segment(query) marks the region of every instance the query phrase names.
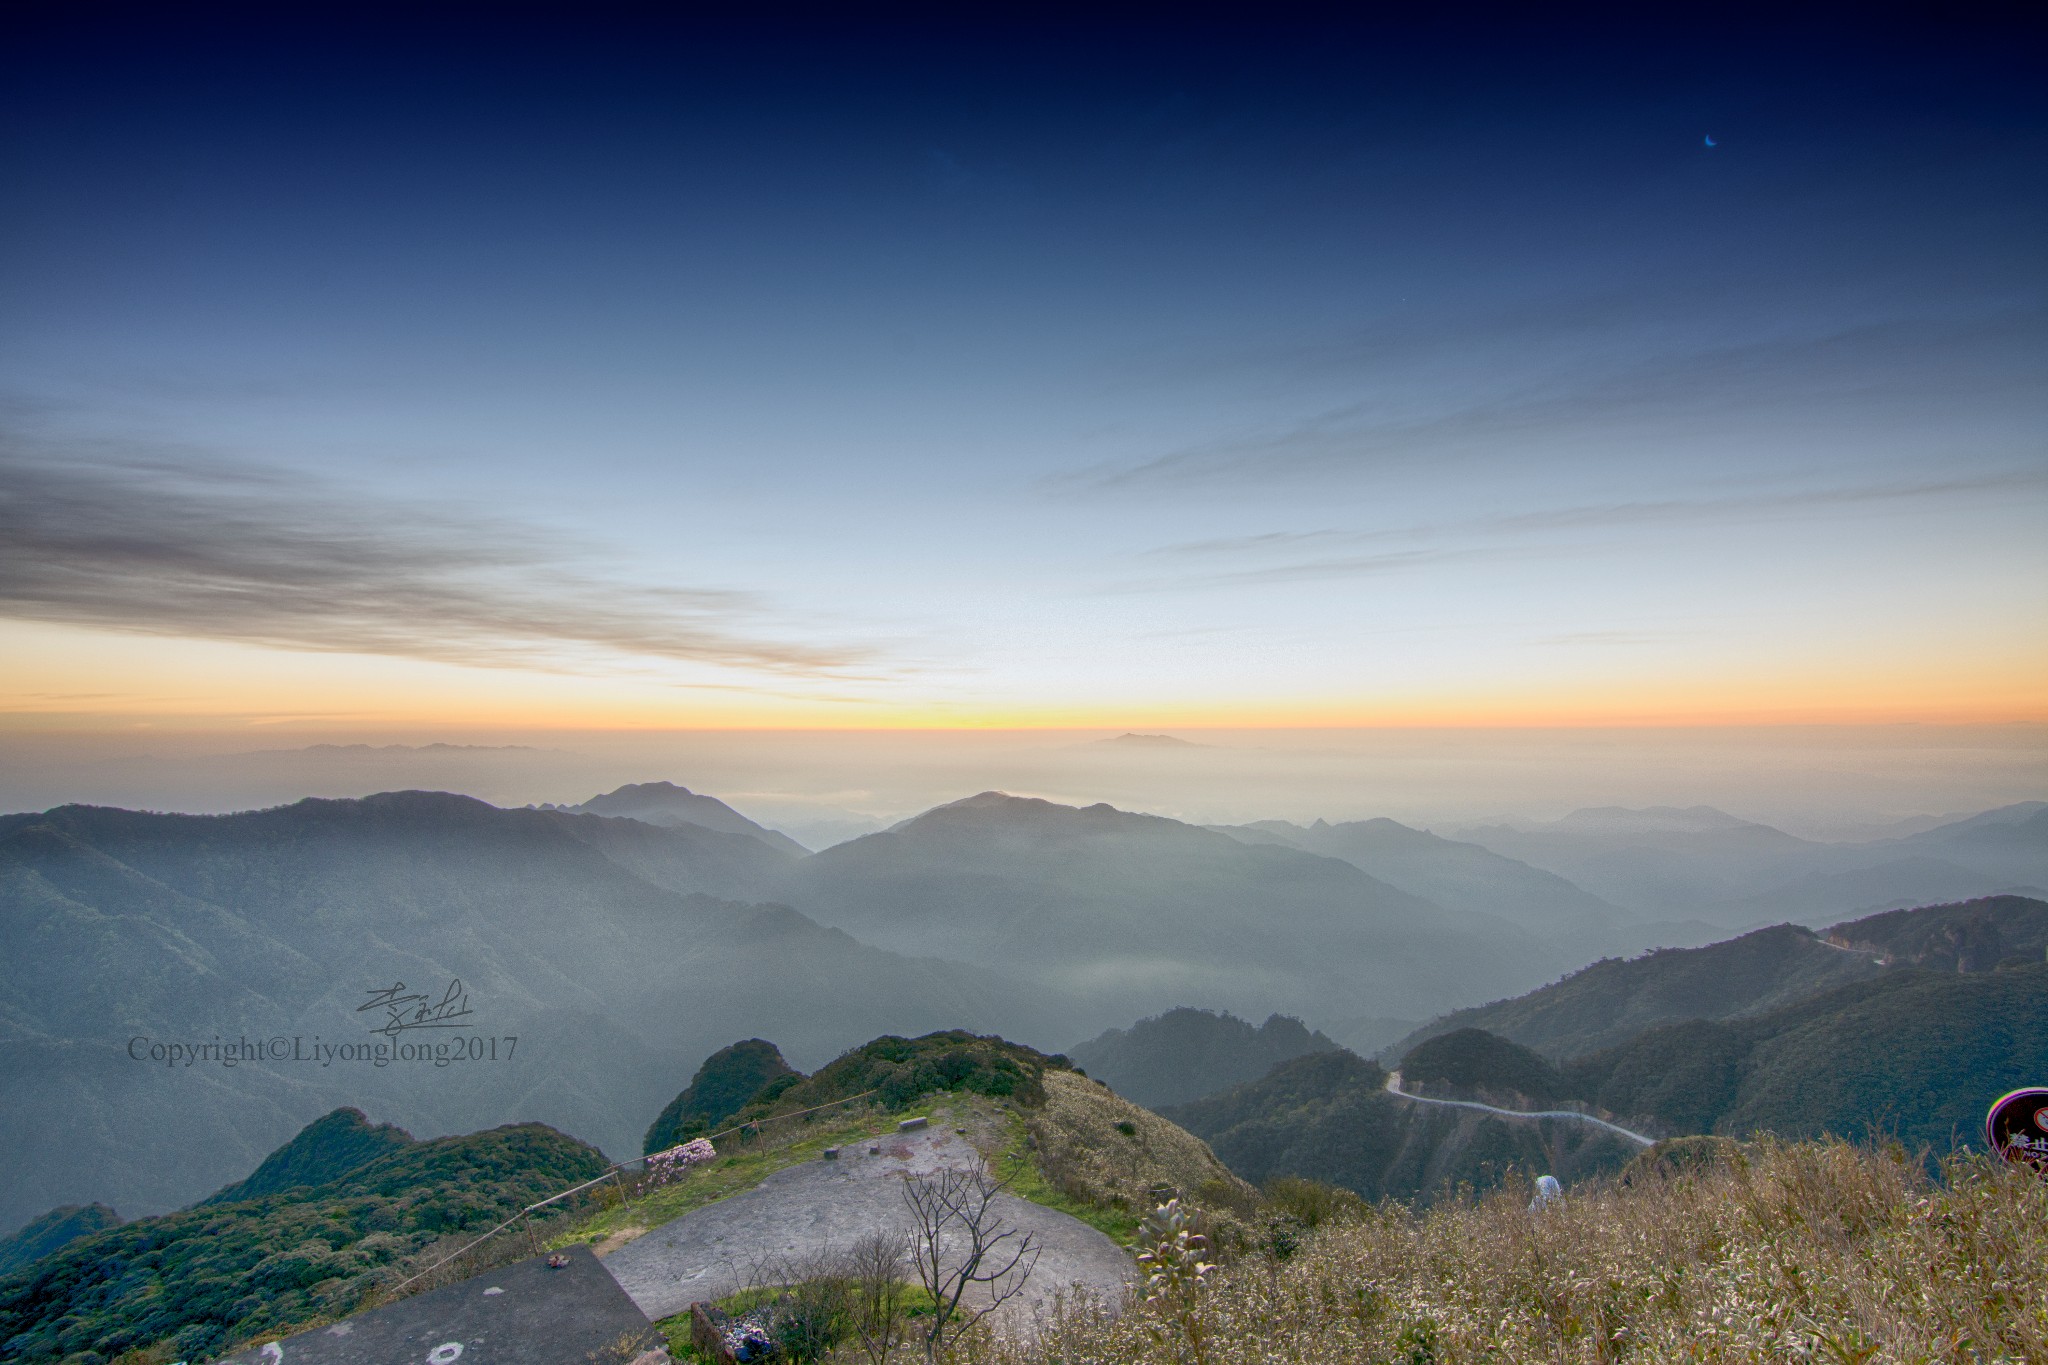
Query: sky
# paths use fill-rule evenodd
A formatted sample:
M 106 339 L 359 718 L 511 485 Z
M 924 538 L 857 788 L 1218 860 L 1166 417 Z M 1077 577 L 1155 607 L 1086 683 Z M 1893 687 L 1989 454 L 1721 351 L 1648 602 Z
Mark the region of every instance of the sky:
M 1845 725 L 2035 725 L 2048 720 L 2048 106 L 2038 29 L 1853 10 L 1823 21 L 1279 22 L 774 20 L 747 27 L 589 7 L 125 11 L 49 5 L 16 13 L 0 80 L 0 735 L 43 742 L 202 733 L 249 751 L 280 737 L 421 741 L 561 732 Z

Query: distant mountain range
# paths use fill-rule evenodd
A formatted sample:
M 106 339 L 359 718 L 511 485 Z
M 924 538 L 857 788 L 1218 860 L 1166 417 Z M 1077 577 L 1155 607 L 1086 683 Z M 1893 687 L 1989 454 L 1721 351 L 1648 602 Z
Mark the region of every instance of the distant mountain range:
M 1698 919 L 1731 929 L 1788 920 L 1814 925 L 1876 911 L 2048 886 L 2048 804 L 2030 800 L 1911 834 L 1859 843 L 1817 843 L 1710 808 L 1583 809 L 1549 824 L 1493 825 L 1459 830 L 1457 837 L 1565 879 L 1612 904 L 1651 918 Z
M 1558 876 L 1468 842 L 1450 840 L 1384 818 L 1332 825 L 1320 820 L 1306 826 L 1271 819 L 1246 826 L 1213 828 L 1249 842 L 1273 842 L 1314 854 L 1340 859 L 1399 889 L 1452 909 L 1498 917 L 1522 928 L 1545 934 L 1611 931 L 1636 918 Z
M 1256 844 L 1172 820 L 1098 805 L 1081 809 L 990 792 L 934 809 L 887 831 L 842 844 L 789 866 L 770 894 L 819 921 L 891 951 L 928 953 L 1005 972 L 1097 1005 L 1097 1014 L 1126 1018 L 1190 1001 L 1260 1016 L 1275 1009 L 1311 1019 L 1351 1011 L 1362 997 L 1382 1004 L 1387 1013 L 1425 1013 L 1435 1001 L 1523 988 L 1574 959 L 1571 946 L 1545 942 L 1500 919 L 1448 910 L 1376 879 L 1348 863 L 1273 844 Z
M 1817 991 L 1874 977 L 1880 960 L 1937 961 L 1942 950 L 1868 921 L 1853 942 L 1786 928 L 1701 950 L 1718 956 L 1607 961 L 1523 996 L 1586 962 L 1701 929 L 1650 921 L 1658 905 L 1609 893 L 1631 877 L 1691 887 L 1664 899 L 1728 907 L 1727 890 L 1809 904 L 2040 871 L 2048 804 L 2026 803 L 1868 845 L 1819 845 L 1711 810 L 1585 811 L 1548 827 L 1451 840 L 1384 820 L 1206 829 L 1162 817 L 982 793 L 816 854 L 703 794 L 663 782 L 624 787 L 571 808 L 506 810 L 447 793 L 400 792 L 220 816 L 177 816 L 76 805 L 0 819 L 0 1140 L 11 1155 L 0 1228 L 60 1206 L 101 1201 L 135 1215 L 186 1204 L 220 1188 L 321 1112 L 357 1104 L 427 1135 L 531 1119 L 576 1129 L 618 1153 L 639 1147 L 647 1121 L 711 1051 L 738 1035 L 775 1036 L 797 1066 L 814 1066 L 863 1037 L 965 1027 L 1048 1047 L 1182 1005 L 1304 1020 L 1338 1041 L 1383 1040 L 1450 1005 L 1515 996 L 1441 1020 L 1406 1041 L 1469 1024 L 1562 1057 L 1618 1046 L 1657 1023 L 1759 1016 Z M 397 982 L 407 997 L 462 991 L 473 1028 L 423 1036 L 520 1039 L 516 1060 L 383 1066 L 221 1054 L 224 1047 L 415 1041 L 420 1031 L 373 1035 L 361 1007 Z M 2026 952 L 2032 929 L 1999 910 L 1996 945 L 1965 923 L 1950 948 L 1959 963 Z M 1210 1068 L 1227 1083 L 1294 1045 L 1258 1042 Z M 1585 890 L 1562 867 L 1576 859 L 1598 874 Z
M 1161 734 L 1142 734 L 1128 732 L 1114 737 L 1092 742 L 1094 746 L 1127 749 L 1174 750 L 1178 749 L 1195 750 L 1216 747 Z
M 362 1105 L 427 1135 L 531 1118 L 587 1134 L 615 1153 L 636 1151 L 648 1120 L 708 1053 L 736 1035 L 770 1032 L 812 1065 L 876 1033 L 968 1026 L 1057 1045 L 1089 1017 L 1059 993 L 968 966 L 872 949 L 791 909 L 717 899 L 794 861 L 752 836 L 553 811 L 505 810 L 446 793 L 398 793 L 208 818 L 73 807 L 0 819 L 0 1144 L 9 1154 L 0 1229 L 59 1205 L 103 1201 L 134 1215 L 184 1205 L 222 1186 L 315 1116 L 339 1105 Z M 221 1057 L 227 1044 L 260 1050 L 515 1038 L 482 1059 L 448 1065 Z M 371 1034 L 392 1011 L 361 1008 L 395 983 L 435 1004 L 459 982 L 471 1027 Z

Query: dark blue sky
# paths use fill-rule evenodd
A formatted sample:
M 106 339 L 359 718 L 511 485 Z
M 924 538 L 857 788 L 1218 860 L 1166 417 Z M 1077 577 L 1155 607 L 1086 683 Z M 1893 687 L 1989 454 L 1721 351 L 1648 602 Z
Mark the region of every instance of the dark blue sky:
M 2006 19 L 1940 23 L 1871 9 L 1769 26 L 1723 18 L 1410 25 L 1166 21 L 717 25 L 610 11 L 156 15 L 57 5 L 17 24 L 0 72 L 0 388 L 17 562 L 0 570 L 0 603 L 35 660 L 11 694 L 27 710 L 146 645 L 195 680 L 246 653 L 328 656 L 398 715 L 409 692 L 543 714 L 954 722 L 1158 713 L 1224 719 L 1677 715 L 1727 715 L 2014 716 L 2042 711 L 2044 258 L 2048 212 L 2041 31 Z M 299 712 L 340 715 L 334 698 L 272 659 Z M 1938 654 L 1990 681 L 1957 690 Z

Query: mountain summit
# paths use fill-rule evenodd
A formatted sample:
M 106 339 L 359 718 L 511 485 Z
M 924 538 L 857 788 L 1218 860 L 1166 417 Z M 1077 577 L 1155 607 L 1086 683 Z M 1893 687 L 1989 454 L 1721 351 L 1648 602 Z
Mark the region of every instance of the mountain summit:
M 874 944 L 994 967 L 1097 1001 L 1108 1022 L 1193 1002 L 1263 1016 L 1276 1010 L 1314 1019 L 1356 1013 L 1360 996 L 1372 996 L 1388 1012 L 1427 1007 L 1431 998 L 1479 999 L 1535 984 L 1570 963 L 1548 961 L 1542 944 L 1500 919 L 1456 913 L 1376 879 L 1349 863 L 1277 844 L 1251 843 L 1160 816 L 986 792 L 924 812 L 889 831 L 850 841 L 788 867 L 777 893 L 805 913 Z
M 664 828 L 688 824 L 723 833 L 746 834 L 792 856 L 804 856 L 810 851 L 782 832 L 764 827 L 715 798 L 665 781 L 635 784 L 627 784 L 568 809 L 574 812 L 632 819 Z
M 1216 747 L 1161 734 L 1143 734 L 1127 732 L 1118 736 L 1093 742 L 1096 747 L 1111 747 L 1123 749 L 1203 749 Z

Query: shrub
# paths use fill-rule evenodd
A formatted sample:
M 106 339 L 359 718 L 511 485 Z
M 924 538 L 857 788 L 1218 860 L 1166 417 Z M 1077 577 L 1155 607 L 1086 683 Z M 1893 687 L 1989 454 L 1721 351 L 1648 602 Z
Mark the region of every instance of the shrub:
M 1285 1263 L 1258 1257 L 1213 1273 L 1201 1294 L 1176 1305 L 1140 1303 L 1115 1321 L 1078 1311 L 1046 1326 L 1032 1352 L 992 1343 L 972 1360 L 1007 1365 L 1042 1359 L 1097 1365 L 1288 1360 L 1303 1365 L 1469 1365 L 1506 1361 L 1684 1361 L 1691 1365 L 1856 1361 L 1876 1365 L 2012 1365 L 2048 1359 L 2048 1288 L 2037 1268 L 2048 1261 L 2048 1179 L 1982 1155 L 1949 1157 L 1931 1177 L 1920 1159 L 1898 1147 L 1766 1140 L 1744 1147 L 1740 1160 L 1672 1178 L 1590 1181 L 1532 1218 L 1523 1187 L 1435 1205 L 1425 1212 L 1390 1203 L 1326 1225 Z
M 1276 1210 L 1308 1230 L 1327 1222 L 1361 1213 L 1368 1207 L 1359 1196 L 1349 1190 L 1317 1180 L 1281 1176 L 1270 1181 L 1264 1187 L 1265 1194 Z

